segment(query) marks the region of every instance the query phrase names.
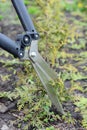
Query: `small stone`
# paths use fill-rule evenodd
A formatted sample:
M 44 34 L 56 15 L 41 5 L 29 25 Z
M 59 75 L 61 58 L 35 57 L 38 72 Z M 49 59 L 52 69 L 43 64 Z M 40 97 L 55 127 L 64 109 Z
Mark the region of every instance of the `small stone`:
M 9 127 L 5 124 L 4 124 L 1 129 L 2 130 L 9 130 Z
M 36 57 L 36 52 L 31 52 L 30 55 L 32 57 Z
M 2 103 L 0 103 L 0 112 L 3 113 L 7 110 L 7 107 Z

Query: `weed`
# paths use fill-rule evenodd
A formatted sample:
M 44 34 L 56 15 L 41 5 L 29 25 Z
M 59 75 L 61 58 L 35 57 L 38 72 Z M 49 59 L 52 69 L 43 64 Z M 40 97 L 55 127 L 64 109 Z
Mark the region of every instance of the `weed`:
M 57 2 L 53 0 L 51 2 L 47 2 L 40 0 L 36 0 L 36 2 L 40 9 L 42 13 L 35 19 L 35 24 L 37 28 L 37 29 L 40 33 L 40 37 L 41 37 L 39 44 L 39 48 L 41 52 L 45 57 L 45 58 L 49 58 L 48 59 L 51 63 L 52 64 L 54 65 L 56 57 L 58 54 L 59 49 L 67 43 L 67 40 L 68 36 L 74 37 L 75 33 L 73 33 L 69 28 L 71 27 L 67 25 L 69 24 L 65 24 L 67 23 L 62 21 L 66 21 L 65 19 L 61 19 L 61 17 L 64 18 L 62 13 L 61 12 L 61 6 L 60 1 L 58 2 L 57 0 Z M 45 51 L 45 56 L 44 54 Z
M 70 11 L 70 12 L 74 11 L 77 12 L 81 11 L 82 12 L 87 12 L 87 8 L 86 4 L 87 6 L 87 1 L 85 0 L 80 0 L 68 1 L 64 0 L 63 2 L 62 0 L 63 9 L 67 10 L 65 11 Z
M 0 15 L 0 21 L 4 18 L 2 17 L 4 16 Z
M 78 101 L 77 100 L 74 104 L 77 106 L 76 111 L 80 111 L 82 115 L 83 119 L 82 121 L 82 125 L 87 129 L 87 98 L 83 97 L 81 98 L 79 98 Z

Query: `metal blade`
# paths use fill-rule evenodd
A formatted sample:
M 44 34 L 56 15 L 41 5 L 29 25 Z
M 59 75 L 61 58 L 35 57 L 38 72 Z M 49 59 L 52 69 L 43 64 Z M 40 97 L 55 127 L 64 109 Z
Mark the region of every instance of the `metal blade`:
M 56 93 L 55 89 L 51 86 L 49 86 L 49 81 L 51 81 L 53 79 L 57 79 L 57 75 L 56 74 L 49 66 L 38 52 L 37 46 L 37 42 L 33 42 L 31 46 L 30 53 L 30 59 L 39 77 L 44 87 L 47 92 L 49 97 L 51 100 L 53 104 L 56 108 L 59 113 L 64 114 L 64 112 L 61 104 Z

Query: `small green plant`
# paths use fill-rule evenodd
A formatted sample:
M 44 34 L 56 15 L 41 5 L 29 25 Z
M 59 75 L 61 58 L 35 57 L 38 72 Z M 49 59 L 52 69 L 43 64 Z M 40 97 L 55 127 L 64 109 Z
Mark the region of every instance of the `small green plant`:
M 62 0 L 61 3 L 63 7 L 63 10 L 70 11 L 68 12 L 77 11 L 78 10 L 77 5 L 77 0 L 71 1 Z
M 70 97 L 66 89 L 65 89 L 63 80 L 59 78 L 59 79 L 52 81 L 51 80 L 49 84 L 53 87 L 54 87 L 60 100 L 62 103 L 67 101 L 70 100 Z
M 30 4 L 29 0 L 24 0 L 25 5 L 28 6 Z
M 40 9 L 36 6 L 31 6 L 33 7 L 29 7 L 28 12 L 33 15 L 37 15 L 41 13 Z
M 75 11 L 73 12 L 87 12 L 87 1 L 85 0 L 78 0 L 70 1 L 62 0 L 61 3 L 63 7 L 63 9 L 67 11 L 71 12 Z
M 41 14 L 41 11 L 36 4 L 36 2 L 34 1 L 24 0 L 24 2 L 27 7 L 28 12 L 33 15 L 37 15 Z
M 54 130 L 56 129 L 52 126 L 48 127 L 47 126 L 46 130 Z
M 2 17 L 4 16 L 0 15 L 0 21 L 4 18 Z
M 79 9 L 83 12 L 87 12 L 87 1 L 85 0 L 77 0 Z
M 77 107 L 76 111 L 80 111 L 82 115 L 83 118 L 82 123 L 83 126 L 85 126 L 83 127 L 87 129 L 87 98 L 83 97 L 81 98 L 79 98 L 78 101 L 77 101 L 74 103 Z

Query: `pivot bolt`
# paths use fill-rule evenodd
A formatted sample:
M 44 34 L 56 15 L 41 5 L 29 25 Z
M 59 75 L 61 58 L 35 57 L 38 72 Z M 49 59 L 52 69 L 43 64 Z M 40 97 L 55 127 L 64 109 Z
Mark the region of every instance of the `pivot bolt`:
M 25 35 L 23 39 L 25 43 L 29 43 L 30 41 L 30 37 L 26 35 Z
M 19 54 L 20 59 L 21 58 L 25 55 L 21 52 Z
M 39 37 L 37 33 L 35 36 L 37 39 Z
M 30 36 L 25 34 L 23 37 L 23 38 L 22 42 L 23 46 L 29 46 L 31 41 L 31 40 Z
M 32 57 L 36 57 L 36 52 L 31 52 L 30 55 Z
M 20 53 L 20 56 L 23 56 L 23 53 Z
M 25 42 L 29 42 L 29 38 L 26 36 L 24 40 Z
M 34 37 L 37 41 L 39 39 L 39 35 L 38 34 L 34 34 Z

